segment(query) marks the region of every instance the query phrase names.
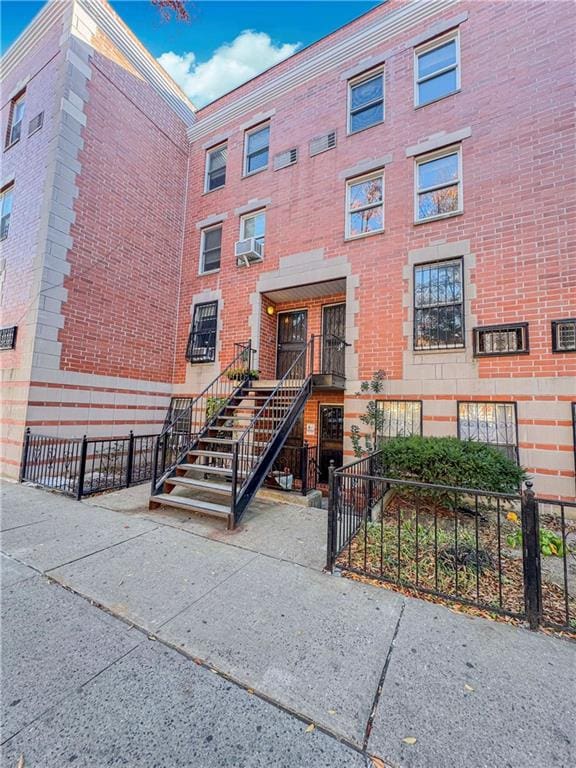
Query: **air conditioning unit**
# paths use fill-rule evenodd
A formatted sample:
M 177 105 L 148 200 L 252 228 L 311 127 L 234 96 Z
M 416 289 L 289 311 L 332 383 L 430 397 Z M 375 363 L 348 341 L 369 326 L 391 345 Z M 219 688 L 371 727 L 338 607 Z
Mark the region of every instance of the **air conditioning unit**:
M 237 241 L 235 245 L 235 254 L 237 262 L 237 266 L 248 266 L 253 263 L 263 262 L 263 244 L 259 242 L 256 238 L 252 237 L 244 240 Z

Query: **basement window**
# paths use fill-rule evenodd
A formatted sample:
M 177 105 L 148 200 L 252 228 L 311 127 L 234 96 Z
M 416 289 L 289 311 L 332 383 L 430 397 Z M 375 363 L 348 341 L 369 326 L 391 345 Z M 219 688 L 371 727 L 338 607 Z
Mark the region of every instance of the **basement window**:
M 528 323 L 524 323 L 488 326 L 473 329 L 474 355 L 478 357 L 485 356 L 495 356 L 517 354 L 525 354 L 529 352 L 528 339 Z
M 379 436 L 385 439 L 422 434 L 422 401 L 388 400 L 386 401 L 377 401 L 377 423 Z
M 186 359 L 192 363 L 209 363 L 215 361 L 216 342 L 217 330 L 217 317 L 218 303 L 215 301 L 195 305 L 194 310 L 192 325 L 187 347 Z
M 494 446 L 500 450 L 512 460 L 518 463 L 518 449 L 516 403 L 474 402 L 458 402 L 458 435 L 461 440 L 467 440 Z

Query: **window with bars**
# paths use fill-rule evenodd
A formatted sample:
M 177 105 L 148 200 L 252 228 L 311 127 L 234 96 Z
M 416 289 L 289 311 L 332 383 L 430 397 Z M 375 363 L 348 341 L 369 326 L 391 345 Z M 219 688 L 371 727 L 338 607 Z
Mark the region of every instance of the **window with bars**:
M 245 149 L 245 175 L 252 174 L 264 170 L 268 167 L 269 155 L 269 147 L 270 125 L 265 126 L 246 132 Z
M 552 351 L 557 353 L 566 352 L 572 352 L 576 351 L 576 318 L 552 321 Z
M 0 191 L 0 240 L 4 239 L 8 236 L 12 209 L 13 191 L 13 183 Z
M 422 106 L 454 93 L 460 89 L 460 66 L 459 37 L 457 33 L 452 34 L 431 42 L 417 49 L 415 53 L 415 106 Z
M 384 118 L 384 73 L 382 69 L 378 71 L 367 73 L 349 82 L 349 106 L 348 129 L 349 133 L 354 133 L 383 122 Z
M 406 437 L 412 435 L 422 435 L 422 401 L 410 401 L 388 400 L 386 401 L 377 401 L 377 410 L 379 415 L 377 420 L 379 436 L 385 439 L 396 437 Z
M 414 272 L 414 350 L 431 350 L 461 348 L 464 346 L 464 321 L 462 259 L 452 261 L 429 263 L 416 266 Z
M 214 271 L 220 269 L 221 259 L 222 225 L 218 225 L 213 227 L 207 228 L 202 231 L 201 244 L 201 255 L 200 272 L 203 273 Z
M 208 151 L 206 157 L 205 191 L 208 192 L 219 188 L 225 185 L 226 179 L 227 151 L 227 144 L 225 143 Z
M 528 341 L 528 323 L 518 323 L 517 324 L 488 326 L 473 329 L 474 356 L 494 356 L 516 354 L 525 354 L 529 352 Z
M 347 207 L 346 238 L 352 238 L 383 231 L 384 227 L 384 177 L 383 172 L 364 177 L 353 179 L 347 182 Z
M 23 121 L 25 109 L 25 93 L 23 92 L 11 100 L 10 113 L 6 138 L 5 146 L 8 147 L 16 143 L 21 138 Z
M 5 327 L 0 329 L 0 350 L 7 350 L 14 349 L 16 341 L 17 326 L 13 326 L 9 327 Z
M 216 301 L 195 305 L 191 330 L 188 342 L 186 358 L 190 363 L 206 363 L 215 361 L 217 326 L 217 311 L 218 305 Z
M 451 215 L 461 212 L 463 208 L 462 193 L 462 175 L 461 148 L 459 147 L 416 158 L 416 167 L 415 222 L 421 222 Z
M 458 435 L 461 440 L 468 440 L 491 445 L 498 448 L 511 459 L 518 463 L 518 449 L 516 403 L 474 402 L 458 402 Z

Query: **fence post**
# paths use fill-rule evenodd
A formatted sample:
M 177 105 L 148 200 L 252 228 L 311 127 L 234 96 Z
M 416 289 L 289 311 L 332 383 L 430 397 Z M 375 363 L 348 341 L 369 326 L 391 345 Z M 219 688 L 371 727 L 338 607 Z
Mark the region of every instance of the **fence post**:
M 525 489 L 522 494 L 521 510 L 522 524 L 524 588 L 525 604 L 528 622 L 531 629 L 537 629 L 541 619 L 541 582 L 538 504 L 536 500 L 532 481 L 527 481 Z
M 126 488 L 130 487 L 131 482 L 132 478 L 133 467 L 134 447 L 134 435 L 132 430 L 130 430 L 129 435 L 128 453 L 127 460 L 126 483 Z
M 306 497 L 308 490 L 308 445 L 305 441 L 300 451 L 300 472 L 302 487 L 301 494 Z
M 26 472 L 28 456 L 30 439 L 30 427 L 25 429 L 24 437 L 22 455 L 19 477 L 19 482 L 23 482 Z
M 84 479 L 86 466 L 87 454 L 87 446 L 88 444 L 86 435 L 83 436 L 81 450 L 80 463 L 78 481 L 77 493 L 76 497 L 80 501 L 83 495 L 84 487 Z
M 327 534 L 327 553 L 326 570 L 332 573 L 333 569 L 334 551 L 335 529 L 337 519 L 336 508 L 336 480 L 334 475 L 335 471 L 334 461 L 330 460 L 328 471 L 329 475 L 328 515 Z

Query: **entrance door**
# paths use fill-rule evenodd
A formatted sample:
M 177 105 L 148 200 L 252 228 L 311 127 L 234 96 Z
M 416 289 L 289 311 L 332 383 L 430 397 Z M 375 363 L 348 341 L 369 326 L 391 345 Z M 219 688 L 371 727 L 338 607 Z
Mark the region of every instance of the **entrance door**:
M 320 405 L 319 416 L 319 477 L 321 482 L 328 482 L 328 471 L 330 460 L 334 460 L 335 468 L 342 466 L 343 456 L 343 406 L 339 405 Z
M 307 335 L 307 310 L 302 310 L 288 312 L 283 312 L 278 314 L 277 368 L 276 373 L 277 378 L 282 378 L 288 371 L 306 345 Z M 302 359 L 301 364 L 297 365 L 290 378 L 304 378 L 306 361 Z
M 345 372 L 345 304 L 337 304 L 323 307 L 323 330 L 322 359 L 322 373 L 344 376 Z

